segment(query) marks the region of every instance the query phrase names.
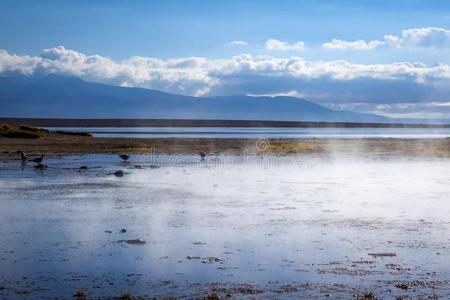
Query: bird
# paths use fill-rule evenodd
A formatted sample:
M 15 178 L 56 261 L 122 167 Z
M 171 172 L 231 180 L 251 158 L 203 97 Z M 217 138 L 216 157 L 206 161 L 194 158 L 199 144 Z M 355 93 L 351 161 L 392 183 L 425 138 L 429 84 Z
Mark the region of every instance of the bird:
M 37 158 L 31 159 L 30 161 L 40 164 L 41 164 L 44 158 L 44 154 L 41 154 L 41 156 Z
M 29 158 L 28 157 L 23 151 L 18 152 L 20 153 L 22 162 L 27 162 Z
M 129 160 L 130 156 L 126 154 L 120 154 L 119 156 L 122 160 L 127 161 Z
M 206 153 L 202 151 L 201 151 L 198 153 L 201 159 L 201 161 L 204 161 L 206 157 Z
M 40 163 L 34 166 L 34 168 L 38 170 L 44 170 L 48 168 L 48 166 L 44 164 Z

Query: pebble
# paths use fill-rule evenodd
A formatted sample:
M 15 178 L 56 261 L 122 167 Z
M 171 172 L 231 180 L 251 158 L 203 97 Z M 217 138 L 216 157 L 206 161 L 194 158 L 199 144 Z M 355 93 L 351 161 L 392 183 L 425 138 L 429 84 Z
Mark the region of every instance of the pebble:
M 145 240 L 141 239 L 132 239 L 128 240 L 119 240 L 118 243 L 120 243 L 124 242 L 131 245 L 142 245 L 146 244 Z
M 119 170 L 117 171 L 113 174 L 117 177 L 123 177 L 125 173 L 123 172 L 125 171 Z

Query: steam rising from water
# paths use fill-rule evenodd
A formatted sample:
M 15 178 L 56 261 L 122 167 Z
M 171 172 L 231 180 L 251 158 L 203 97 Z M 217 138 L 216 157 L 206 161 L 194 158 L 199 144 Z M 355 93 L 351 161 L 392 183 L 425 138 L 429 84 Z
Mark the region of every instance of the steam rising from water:
M 210 156 L 202 163 L 195 156 L 178 156 L 177 164 L 159 161 L 161 168 L 134 169 L 134 165 L 143 162 L 134 156 L 130 164 L 119 163 L 115 157 L 102 155 L 50 159 L 48 172 L 40 173 L 28 168 L 21 171 L 17 163 L 7 163 L 0 173 L 0 247 L 5 250 L 0 261 L 0 279 L 8 285 L 14 285 L 14 280 L 23 276 L 39 282 L 40 286 L 57 287 L 69 295 L 81 285 L 90 289 L 106 275 L 116 284 L 110 289 L 118 294 L 126 288 L 135 293 L 143 293 L 151 282 L 155 292 L 165 293 L 160 281 L 166 279 L 174 281 L 181 291 L 193 282 L 253 282 L 264 287 L 269 280 L 281 282 L 341 283 L 353 287 L 361 286 L 361 277 L 341 274 L 337 278 L 333 272 L 367 272 L 363 279 L 370 288 L 379 280 L 420 279 L 427 272 L 436 272 L 433 281 L 450 277 L 448 244 L 450 203 L 450 159 L 368 159 L 364 157 L 326 156 L 313 155 L 276 157 L 264 154 L 245 157 L 239 156 Z M 122 245 L 117 240 L 143 238 L 148 243 L 143 246 Z M 371 252 L 394 252 L 398 256 L 375 260 L 367 254 Z M 411 271 L 393 275 L 386 264 L 397 264 Z M 141 274 L 132 286 L 120 279 L 131 273 Z M 116 178 L 110 174 L 119 167 L 128 173 L 122 178 Z M 54 274 L 56 281 L 44 281 L 40 272 Z M 80 164 L 87 164 L 90 168 L 85 174 L 77 171 Z M 79 275 L 89 276 L 74 283 L 69 279 Z M 365 265 L 354 264 L 360 260 L 371 261 Z M 217 257 L 219 261 L 208 261 L 207 257 Z M 127 233 L 120 233 L 120 228 L 127 228 Z M 381 287 L 379 293 L 389 293 Z M 263 163 L 267 161 L 283 163 Z

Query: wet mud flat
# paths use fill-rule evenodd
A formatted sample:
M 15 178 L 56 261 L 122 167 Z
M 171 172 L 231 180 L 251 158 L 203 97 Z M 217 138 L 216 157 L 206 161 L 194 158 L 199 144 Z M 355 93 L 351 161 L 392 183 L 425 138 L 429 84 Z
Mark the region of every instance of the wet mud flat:
M 371 156 L 394 157 L 450 157 L 450 138 L 317 138 L 304 138 L 300 139 L 278 138 L 267 139 L 263 138 L 200 138 L 107 138 L 65 135 L 49 133 L 45 137 L 37 139 L 10 138 L 0 137 L 0 160 L 9 160 L 17 157 L 17 151 L 24 151 L 30 154 L 36 154 L 45 153 L 51 155 L 100 154 L 119 154 L 123 153 L 142 154 L 181 154 L 186 155 L 195 154 L 201 151 L 210 154 L 235 155 L 269 153 L 274 155 L 313 154 L 321 154 L 332 155 L 336 153 L 358 155 L 365 153 Z
M 115 155 L 100 154 L 52 156 L 46 159 L 47 170 L 35 170 L 31 164 L 21 165 L 17 159 L 5 159 L 0 166 L 0 299 L 107 298 L 126 296 L 149 298 L 254 298 L 285 299 L 290 298 L 371 299 L 450 298 L 450 159 L 443 157 L 370 158 L 366 156 L 278 155 L 261 153 L 255 156 L 211 155 L 202 163 L 198 156 L 181 154 L 175 157 L 132 155 L 129 163 L 124 163 Z M 119 169 L 124 171 L 123 178 L 112 175 Z

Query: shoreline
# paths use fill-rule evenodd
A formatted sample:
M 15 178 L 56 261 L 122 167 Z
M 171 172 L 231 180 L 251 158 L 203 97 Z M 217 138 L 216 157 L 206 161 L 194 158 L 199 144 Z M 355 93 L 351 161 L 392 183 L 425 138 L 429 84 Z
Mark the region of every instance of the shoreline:
M 89 154 L 117 154 L 121 153 L 138 154 L 150 153 L 183 154 L 195 154 L 200 151 L 217 154 L 263 154 L 278 155 L 301 154 L 357 154 L 381 156 L 415 156 L 450 157 L 450 138 L 357 138 L 353 139 L 339 138 L 276 139 L 204 138 L 199 139 L 193 138 L 107 138 L 59 135 L 52 133 L 43 138 L 34 139 L 12 138 L 0 137 L 0 155 L 3 159 L 13 155 L 18 151 L 24 151 L 32 154 L 43 153 L 52 155 Z
M 424 128 L 428 129 L 435 128 L 450 128 L 450 124 L 418 123 L 386 123 L 364 122 L 321 121 L 286 121 L 264 120 L 224 120 L 217 119 L 213 120 L 203 119 L 120 119 L 116 118 L 98 119 L 79 119 L 57 118 L 28 118 L 6 117 L 0 117 L 0 124 L 5 123 L 13 125 L 18 125 L 27 124 L 31 126 L 46 127 L 227 127 L 231 128 L 235 127 L 254 128 L 268 127 L 277 128 Z

